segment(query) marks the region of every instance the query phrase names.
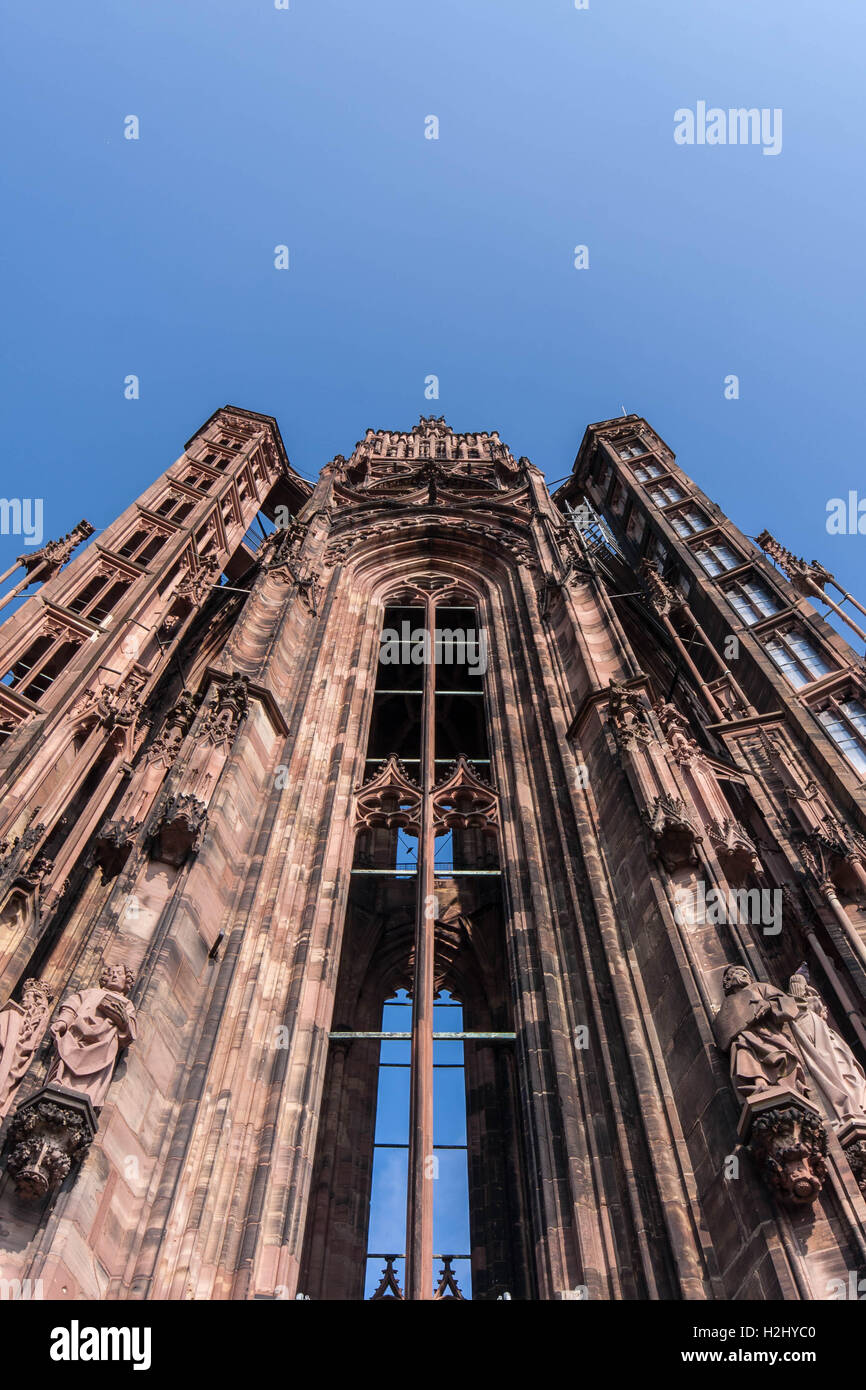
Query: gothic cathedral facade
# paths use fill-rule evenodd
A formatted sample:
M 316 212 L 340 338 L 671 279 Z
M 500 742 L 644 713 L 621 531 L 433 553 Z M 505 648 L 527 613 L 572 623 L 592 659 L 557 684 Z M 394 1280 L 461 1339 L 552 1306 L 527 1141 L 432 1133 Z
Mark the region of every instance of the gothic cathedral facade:
M 199 428 L 177 461 L 98 537 L 87 523 L 21 559 L 28 596 L 0 628 L 0 1144 L 0 1275 L 41 1281 L 47 1299 L 365 1299 L 398 1299 L 602 1300 L 824 1299 L 866 1263 L 866 674 L 860 655 L 818 612 L 823 605 L 863 643 L 866 611 L 820 564 L 801 561 L 765 531 L 754 544 L 703 493 L 644 419 L 630 415 L 588 427 L 569 479 L 551 494 L 539 470 L 490 432 L 458 434 L 431 416 L 408 431 L 372 431 L 309 484 L 291 466 L 273 418 L 226 406 Z M 466 1252 L 438 1249 L 435 1102 L 443 1040 L 460 1047 L 469 1221 Z M 402 1250 L 371 1249 L 369 1222 L 382 1065 L 404 1068 L 408 1110 Z

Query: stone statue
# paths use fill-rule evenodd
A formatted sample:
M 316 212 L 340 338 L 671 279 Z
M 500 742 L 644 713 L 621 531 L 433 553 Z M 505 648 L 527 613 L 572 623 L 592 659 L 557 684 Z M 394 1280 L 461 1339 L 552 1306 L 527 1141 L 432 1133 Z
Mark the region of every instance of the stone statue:
M 748 1148 L 763 1179 L 783 1204 L 799 1210 L 811 1205 L 819 1195 L 826 1177 L 827 1134 L 818 1109 L 810 1096 L 803 1062 L 793 1032 L 801 1007 L 796 998 L 773 985 L 755 981 L 747 967 L 729 966 L 722 977 L 725 998 L 714 1021 L 717 1044 L 730 1052 L 731 1079 L 743 1107 L 738 1132 Z
M 53 995 L 40 980 L 30 978 L 23 983 L 22 1004 L 9 1000 L 0 1012 L 0 1118 L 4 1117 L 10 1109 L 16 1090 L 28 1067 L 43 1035 L 47 1022 Z
M 790 994 L 797 1003 L 797 1014 L 791 1025 L 793 1035 L 807 1065 L 814 1089 L 834 1129 L 851 1119 L 866 1120 L 866 1075 L 847 1044 L 826 1022 L 827 1010 L 819 993 L 809 982 L 802 968 L 789 981 Z
M 729 966 L 722 977 L 725 998 L 714 1021 L 716 1040 L 721 1050 L 730 1051 L 731 1077 L 739 1099 L 743 1101 L 757 1092 L 779 1085 L 785 1085 L 804 1096 L 809 1094 L 801 1057 L 792 1039 L 784 1030 L 784 1025 L 794 1025 L 800 1008 L 796 1000 L 777 987 L 763 982 L 755 982 L 747 967 Z
M 54 1085 L 85 1094 L 96 1110 L 103 1105 L 119 1053 L 135 1039 L 135 1009 L 127 998 L 135 977 L 124 965 L 111 966 L 104 963 L 99 978 L 99 985 L 71 995 L 64 1000 L 51 1027 L 55 1045 L 55 1056 L 46 1080 L 46 1087 Z

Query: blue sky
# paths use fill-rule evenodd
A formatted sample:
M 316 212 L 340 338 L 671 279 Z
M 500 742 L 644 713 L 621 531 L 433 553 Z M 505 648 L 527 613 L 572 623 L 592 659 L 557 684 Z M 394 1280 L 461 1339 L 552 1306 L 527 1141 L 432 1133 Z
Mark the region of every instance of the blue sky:
M 277 416 L 294 465 L 308 476 L 372 427 L 410 426 L 421 412 L 443 414 L 458 429 L 493 429 L 557 480 L 569 470 L 586 423 L 627 410 L 643 413 L 676 451 L 682 464 L 750 535 L 767 525 L 796 552 L 821 559 L 846 583 L 864 590 L 863 537 L 826 535 L 826 500 L 865 485 L 859 397 L 862 389 L 864 39 L 866 11 L 847 0 L 660 0 L 591 0 L 588 12 L 565 0 L 302 0 L 279 12 L 270 0 L 150 0 L 145 4 L 43 2 L 6 8 L 3 95 L 6 129 L 4 495 L 43 495 L 46 535 L 60 534 L 83 515 L 103 527 L 165 467 L 211 410 L 228 401 Z M 673 142 L 674 110 L 697 103 L 783 108 L 783 152 L 770 158 L 755 147 L 680 147 Z M 0 536 L 0 564 L 23 549 L 20 537 Z M 273 269 L 276 244 L 290 246 L 290 270 Z M 123 399 L 126 374 L 140 376 L 140 400 Z M 740 400 L 724 400 L 726 374 L 740 376 Z M 589 270 L 573 269 L 574 245 L 589 246 Z M 140 140 L 122 138 L 126 115 L 140 117 Z M 424 399 L 425 376 L 440 377 L 439 401 Z M 440 118 L 439 141 L 423 138 L 428 114 Z

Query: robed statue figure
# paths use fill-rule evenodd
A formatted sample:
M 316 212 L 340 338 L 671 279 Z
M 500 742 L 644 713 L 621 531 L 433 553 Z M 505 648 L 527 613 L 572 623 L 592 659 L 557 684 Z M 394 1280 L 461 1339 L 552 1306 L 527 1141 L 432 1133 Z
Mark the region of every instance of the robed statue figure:
M 847 1042 L 827 1024 L 827 1010 L 819 993 L 809 982 L 803 967 L 790 978 L 789 989 L 799 1008 L 792 1025 L 793 1035 L 808 1067 L 811 1081 L 830 1122 L 836 1128 L 852 1118 L 866 1121 L 866 1075 Z
M 51 1027 L 55 1043 L 55 1056 L 46 1079 L 46 1085 L 53 1084 L 86 1094 L 96 1110 L 103 1105 L 119 1053 L 135 1039 L 135 1009 L 127 997 L 134 978 L 124 965 L 104 965 L 99 977 L 99 985 L 68 996 L 63 1002 Z
M 724 1000 L 714 1020 L 715 1039 L 722 1050 L 730 1052 L 731 1077 L 740 1101 L 758 1092 L 782 1084 L 808 1097 L 808 1088 L 801 1058 L 792 1038 L 785 1030 L 785 1025 L 792 1026 L 799 1016 L 797 1001 L 777 987 L 764 982 L 756 982 L 748 969 L 742 966 L 729 966 L 723 975 Z

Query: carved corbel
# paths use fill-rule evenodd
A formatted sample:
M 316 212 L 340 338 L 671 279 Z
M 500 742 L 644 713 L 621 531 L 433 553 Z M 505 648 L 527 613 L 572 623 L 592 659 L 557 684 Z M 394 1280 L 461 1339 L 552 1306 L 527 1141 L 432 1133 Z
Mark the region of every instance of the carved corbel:
M 54 1195 L 75 1164 L 80 1163 L 95 1136 L 97 1125 L 95 1113 L 87 1095 L 70 1092 L 64 1088 L 47 1085 L 20 1106 L 11 1123 L 8 1136 L 9 1153 L 7 1166 L 19 1197 L 27 1201 L 39 1201 Z
M 745 1101 L 738 1129 L 739 1136 L 747 1146 L 764 1181 L 783 1205 L 797 1209 L 809 1207 L 820 1193 L 827 1174 L 827 1136 L 825 1127 L 818 1109 L 797 1092 L 783 1085 L 756 1093 Z

